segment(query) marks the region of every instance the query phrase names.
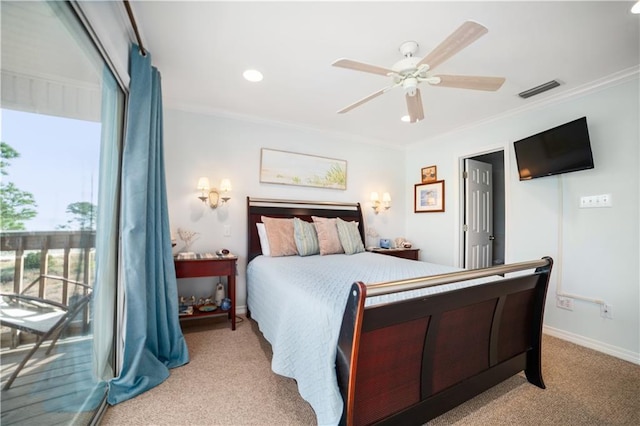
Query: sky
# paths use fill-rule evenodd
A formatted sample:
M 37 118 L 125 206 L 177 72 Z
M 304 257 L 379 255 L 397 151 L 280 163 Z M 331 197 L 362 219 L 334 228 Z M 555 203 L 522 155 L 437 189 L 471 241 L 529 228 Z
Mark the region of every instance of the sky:
M 25 223 L 26 231 L 40 231 L 55 230 L 60 225 L 64 225 L 72 217 L 65 211 L 69 204 L 82 201 L 87 201 L 97 204 L 97 196 L 101 131 L 101 123 L 2 109 L 0 125 L 1 140 L 9 145 L 21 155 L 17 158 L 13 159 L 7 169 L 8 175 L 0 177 L 5 182 L 12 182 L 21 190 L 30 192 L 34 195 L 38 213 L 35 218 Z

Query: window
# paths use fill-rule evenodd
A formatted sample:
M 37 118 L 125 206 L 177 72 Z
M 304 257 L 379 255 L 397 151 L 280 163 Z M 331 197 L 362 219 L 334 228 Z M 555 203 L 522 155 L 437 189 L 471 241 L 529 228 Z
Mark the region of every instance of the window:
M 27 295 L 71 306 L 89 292 L 92 301 L 74 317 L 47 357 L 44 353 L 52 343 L 46 340 L 16 378 L 9 391 L 2 391 L 2 424 L 25 423 L 90 423 L 105 396 L 107 380 L 113 375 L 112 357 L 115 292 L 117 265 L 119 175 L 125 94 L 67 2 L 18 2 L 2 1 L 1 68 L 2 92 L 0 116 L 2 153 L 0 193 L 2 206 L 0 273 L 2 293 Z M 12 327 L 2 327 L 3 382 L 37 340 L 37 336 Z M 87 284 L 89 289 L 75 283 Z

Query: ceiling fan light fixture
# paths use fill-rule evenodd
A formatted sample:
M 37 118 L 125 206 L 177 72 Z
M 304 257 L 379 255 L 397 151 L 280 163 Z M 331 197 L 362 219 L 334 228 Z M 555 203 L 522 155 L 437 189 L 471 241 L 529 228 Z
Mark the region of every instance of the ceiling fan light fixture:
M 418 83 L 417 79 L 413 77 L 409 77 L 404 80 L 402 84 L 405 94 L 409 95 L 410 96 L 415 96 Z
M 261 72 L 257 70 L 253 69 L 248 69 L 243 72 L 243 76 L 247 81 L 254 82 L 259 82 L 263 80 L 263 76 Z

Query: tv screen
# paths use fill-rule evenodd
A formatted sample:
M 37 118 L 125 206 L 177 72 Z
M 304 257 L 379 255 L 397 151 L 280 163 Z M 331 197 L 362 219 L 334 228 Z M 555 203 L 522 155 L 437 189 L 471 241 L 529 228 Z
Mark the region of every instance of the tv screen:
M 514 147 L 520 181 L 525 180 L 594 168 L 586 117 L 578 119 L 515 142 Z

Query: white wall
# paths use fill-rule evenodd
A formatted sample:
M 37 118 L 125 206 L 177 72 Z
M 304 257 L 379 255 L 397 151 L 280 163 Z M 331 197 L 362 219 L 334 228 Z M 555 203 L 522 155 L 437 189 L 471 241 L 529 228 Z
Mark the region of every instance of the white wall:
M 458 265 L 459 239 L 459 207 L 460 181 L 458 173 L 459 158 L 497 148 L 505 149 L 506 201 L 506 259 L 508 263 L 550 256 L 556 261 L 547 300 L 545 315 L 545 331 L 640 364 L 640 280 L 639 221 L 640 191 L 638 166 L 640 157 L 639 144 L 639 93 L 638 72 L 623 79 L 512 115 L 411 146 L 406 153 L 406 198 L 412 196 L 412 186 L 421 167 L 433 164 L 438 166 L 438 178 L 446 181 L 446 212 L 414 214 L 407 208 L 406 233 L 423 251 L 423 260 L 452 265 Z M 516 140 L 583 116 L 587 117 L 596 169 L 519 182 L 512 143 Z M 613 319 L 602 319 L 598 305 L 576 299 L 573 312 L 556 308 L 555 292 L 560 278 L 564 292 L 601 299 L 613 306 Z M 613 208 L 578 209 L 579 196 L 612 193 Z
M 220 248 L 226 248 L 239 256 L 237 287 L 238 294 L 237 307 L 242 312 L 246 304 L 246 288 L 245 277 L 247 242 L 246 228 L 247 224 L 246 196 L 259 197 L 329 201 L 361 202 L 363 206 L 366 227 L 376 229 L 381 238 L 394 238 L 403 234 L 405 211 L 404 176 L 401 172 L 405 153 L 400 149 L 364 143 L 343 137 L 297 127 L 168 109 L 164 111 L 165 149 L 165 162 L 170 220 L 170 227 L 175 236 L 178 227 L 198 232 L 200 236 L 191 249 L 197 252 L 212 252 Z M 347 160 L 347 187 L 346 191 L 259 183 L 260 148 L 269 148 Z M 208 176 L 212 185 L 218 186 L 222 178 L 229 177 L 233 185 L 232 200 L 225 206 L 212 211 L 197 198 L 196 184 L 199 176 Z M 190 279 L 179 281 L 179 294 L 189 296 L 194 293 L 198 296 L 211 294 L 208 280 Z M 375 216 L 368 202 L 370 191 L 391 192 L 392 208 Z M 231 237 L 223 236 L 225 224 L 231 227 Z M 366 244 L 373 245 L 376 239 L 369 238 Z M 182 248 L 178 241 L 177 249 Z

